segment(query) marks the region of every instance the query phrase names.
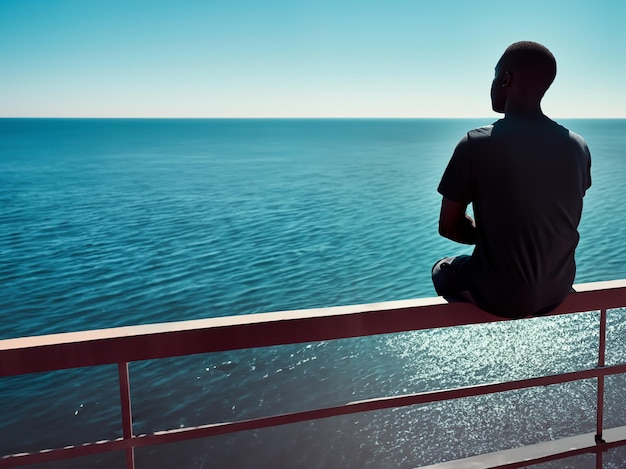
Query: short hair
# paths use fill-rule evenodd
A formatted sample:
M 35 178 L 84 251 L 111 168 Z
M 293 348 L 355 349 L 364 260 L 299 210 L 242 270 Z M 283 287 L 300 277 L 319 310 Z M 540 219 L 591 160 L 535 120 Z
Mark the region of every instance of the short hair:
M 510 45 L 505 51 L 499 62 L 502 67 L 510 70 L 512 74 L 520 77 L 522 86 L 529 91 L 537 93 L 541 96 L 545 93 L 555 79 L 557 68 L 555 58 L 548 48 L 538 43 L 530 41 L 521 41 Z

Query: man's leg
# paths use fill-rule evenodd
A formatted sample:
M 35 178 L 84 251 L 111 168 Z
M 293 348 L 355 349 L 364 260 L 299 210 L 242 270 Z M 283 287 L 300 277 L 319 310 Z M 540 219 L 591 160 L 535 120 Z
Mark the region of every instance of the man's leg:
M 446 257 L 438 261 L 432 268 L 432 278 L 433 284 L 438 295 L 442 296 L 449 302 L 473 302 L 469 289 L 471 277 L 470 266 L 471 256 L 467 255 L 461 255 L 453 257 Z

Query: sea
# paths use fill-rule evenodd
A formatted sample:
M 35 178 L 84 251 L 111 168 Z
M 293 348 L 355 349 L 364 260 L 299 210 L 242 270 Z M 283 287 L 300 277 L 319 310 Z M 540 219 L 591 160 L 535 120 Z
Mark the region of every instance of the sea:
M 496 118 L 455 119 L 2 119 L 0 126 L 0 339 L 131 325 L 436 296 L 429 275 L 434 262 L 444 256 L 471 252 L 471 248 L 441 238 L 436 231 L 440 204 L 437 184 L 455 146 L 468 129 L 492 123 Z M 565 316 L 211 354 L 130 364 L 135 434 L 343 404 L 357 400 L 546 375 L 592 367 L 597 363 L 598 312 L 587 312 Z M 584 381 L 417 406 L 351 415 L 136 450 L 136 468 L 409 468 L 595 431 L 595 381 Z M 11 454 L 121 437 L 116 366 L 0 378 L 0 454 Z M 585 198 L 577 256 L 577 283 L 626 279 L 626 119 L 563 119 L 557 121 L 585 138 L 592 153 L 592 185 Z M 606 379 L 605 427 L 626 425 L 626 380 L 620 375 Z M 608 312 L 607 364 L 626 362 L 626 309 Z M 124 454 L 109 454 L 35 466 L 41 468 L 124 467 Z M 593 456 L 585 455 L 535 467 L 595 467 Z M 605 453 L 605 467 L 626 468 L 626 450 L 618 448 Z

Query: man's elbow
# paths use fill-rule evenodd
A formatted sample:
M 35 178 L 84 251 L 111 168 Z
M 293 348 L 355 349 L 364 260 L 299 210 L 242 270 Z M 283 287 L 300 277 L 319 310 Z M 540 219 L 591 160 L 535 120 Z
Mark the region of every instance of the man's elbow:
M 453 226 L 452 226 L 448 223 L 443 223 L 440 221 L 438 228 L 439 235 L 443 237 L 454 241 L 456 237 L 456 231 Z
M 450 223 L 440 222 L 438 230 L 441 236 L 452 241 L 464 244 L 475 244 L 476 240 L 476 233 L 475 228 L 470 220 L 464 218 L 463 222 L 457 223 Z

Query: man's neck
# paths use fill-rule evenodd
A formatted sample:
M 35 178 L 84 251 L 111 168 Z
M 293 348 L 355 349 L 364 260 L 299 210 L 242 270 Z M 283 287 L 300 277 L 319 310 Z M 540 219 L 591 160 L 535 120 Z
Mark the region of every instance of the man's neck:
M 546 118 L 541 109 L 533 110 L 526 110 L 516 109 L 514 110 L 509 110 L 505 111 L 505 118 L 509 118 L 529 120 L 541 120 Z
M 505 105 L 505 117 L 514 117 L 528 119 L 540 119 L 545 118 L 541 108 L 541 102 L 523 97 L 525 98 L 516 99 L 510 96 Z

